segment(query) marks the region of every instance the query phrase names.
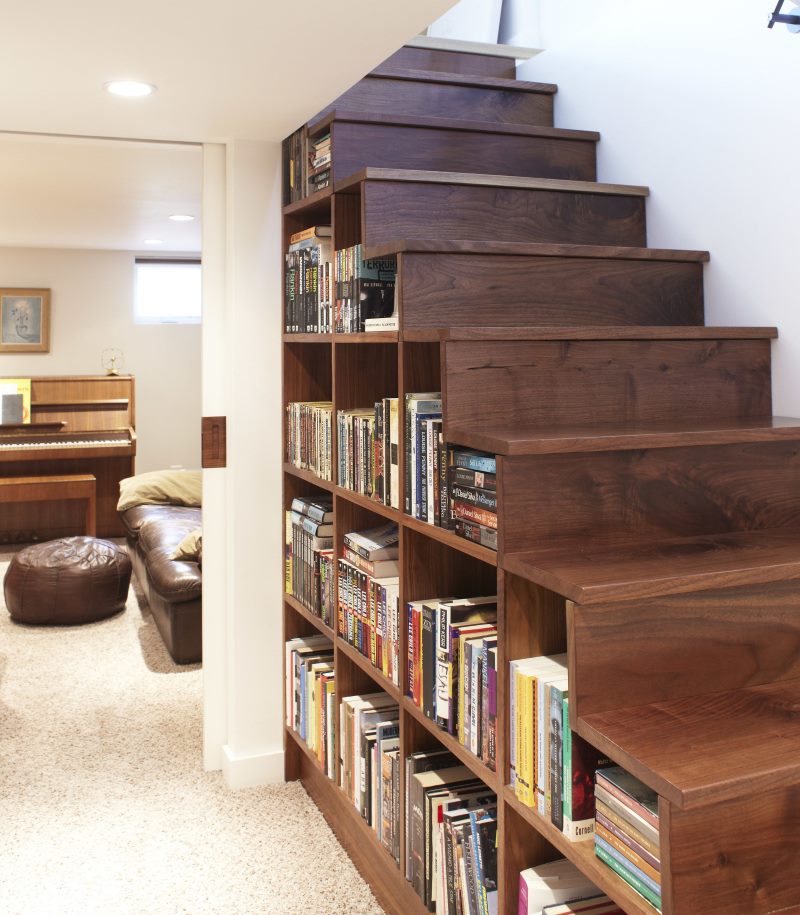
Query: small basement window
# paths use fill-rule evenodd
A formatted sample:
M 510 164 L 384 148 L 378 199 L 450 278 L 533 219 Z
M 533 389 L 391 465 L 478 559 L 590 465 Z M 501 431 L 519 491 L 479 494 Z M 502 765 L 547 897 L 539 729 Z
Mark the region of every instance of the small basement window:
M 164 324 L 168 323 L 197 324 L 201 319 L 201 263 L 198 259 L 135 258 L 134 316 L 136 323 Z

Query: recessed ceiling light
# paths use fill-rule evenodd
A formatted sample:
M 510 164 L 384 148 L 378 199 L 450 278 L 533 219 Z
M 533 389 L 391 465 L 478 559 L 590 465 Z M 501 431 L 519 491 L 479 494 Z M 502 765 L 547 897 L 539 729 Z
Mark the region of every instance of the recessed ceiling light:
M 159 239 L 152 238 L 150 239 L 146 239 L 145 238 L 144 243 L 148 245 L 159 245 L 163 243 L 163 240 Z
M 186 214 L 173 214 L 168 217 L 171 221 L 180 222 L 185 222 L 192 221 L 196 218 L 192 215 Z
M 139 81 L 125 80 L 107 82 L 105 85 L 106 90 L 113 95 L 132 98 L 149 96 L 156 91 L 157 87 L 154 85 Z

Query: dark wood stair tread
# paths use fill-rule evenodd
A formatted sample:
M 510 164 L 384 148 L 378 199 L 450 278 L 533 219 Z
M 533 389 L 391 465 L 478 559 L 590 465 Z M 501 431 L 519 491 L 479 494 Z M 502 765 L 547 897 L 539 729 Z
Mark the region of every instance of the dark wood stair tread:
M 504 569 L 532 581 L 584 606 L 707 590 L 800 579 L 800 530 L 771 529 L 751 531 L 740 531 L 691 537 L 633 541 L 625 539 L 566 541 L 519 553 L 503 554 L 501 565 Z
M 800 679 L 780 682 L 592 714 L 578 720 L 577 730 L 582 736 L 664 797 L 682 809 L 688 809 L 797 784 L 800 780 Z
M 371 258 L 397 253 L 488 255 L 534 257 L 561 257 L 706 263 L 710 260 L 709 251 L 699 251 L 599 245 L 512 242 L 479 242 L 454 239 L 428 240 L 399 239 L 365 249 L 365 256 Z
M 647 197 L 650 189 L 642 186 L 610 184 L 566 179 L 534 178 L 511 176 L 407 169 L 365 168 L 348 177 L 337 182 L 334 188 L 336 192 L 345 191 L 365 181 L 381 181 L 419 183 L 461 185 L 551 191 L 636 197 Z
M 800 440 L 800 419 L 785 417 L 771 417 L 763 420 L 724 421 L 718 424 L 707 422 L 697 425 L 634 423 L 611 425 L 605 422 L 601 427 L 581 425 L 540 428 L 527 428 L 523 425 L 506 426 L 483 423 L 479 426 L 461 426 L 452 423 L 447 425 L 448 440 L 461 445 L 506 456 L 514 456 L 605 451 L 619 451 L 703 445 L 719 445 L 752 442 L 772 441 L 777 439 Z
M 652 326 L 630 325 L 617 326 L 609 325 L 560 326 L 536 325 L 514 326 L 487 326 L 477 327 L 449 327 L 436 330 L 438 338 L 443 341 L 496 341 L 519 340 L 545 341 L 562 340 L 704 340 L 747 339 L 776 339 L 778 335 L 777 327 L 719 327 L 703 325 L 662 325 Z
M 368 78 L 387 79 L 396 79 L 420 82 L 434 83 L 499 90 L 504 90 L 552 95 L 556 94 L 558 90 L 557 85 L 496 77 L 451 73 L 440 71 L 415 70 L 411 69 L 383 67 L 379 70 L 368 74 Z
M 342 122 L 366 123 L 380 125 L 442 129 L 458 131 L 537 137 L 571 140 L 591 141 L 596 142 L 600 140 L 600 133 L 591 131 L 521 124 L 491 123 L 491 122 L 428 116 L 411 116 L 387 113 L 356 112 L 339 109 L 333 109 L 318 120 L 309 124 L 309 131 L 313 134 L 321 133 L 335 121 Z

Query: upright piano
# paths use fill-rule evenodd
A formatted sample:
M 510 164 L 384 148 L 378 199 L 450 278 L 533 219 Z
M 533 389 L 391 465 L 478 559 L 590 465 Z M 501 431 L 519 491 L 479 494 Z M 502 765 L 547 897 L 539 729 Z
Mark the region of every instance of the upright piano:
M 135 473 L 136 436 L 135 431 L 135 389 L 133 376 L 56 376 L 31 378 L 31 423 L 24 426 L 0 427 L 0 477 L 22 477 L 73 474 L 93 474 L 97 481 L 97 534 L 101 537 L 122 537 L 124 532 L 116 511 L 119 494 L 119 481 Z M 84 522 L 79 505 L 65 502 L 0 504 L 0 542 L 29 542 L 82 533 Z

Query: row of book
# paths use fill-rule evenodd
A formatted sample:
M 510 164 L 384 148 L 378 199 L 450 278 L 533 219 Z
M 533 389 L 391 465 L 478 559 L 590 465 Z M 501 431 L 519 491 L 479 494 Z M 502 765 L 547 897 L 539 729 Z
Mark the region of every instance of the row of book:
M 385 398 L 368 407 L 337 411 L 338 459 L 338 482 L 342 487 L 350 489 L 388 506 L 399 508 L 398 419 L 398 398 Z
M 332 497 L 328 496 L 298 497 L 293 500 L 290 510 L 286 512 L 285 565 L 285 590 L 330 627 L 334 626 L 335 593 L 333 535 L 333 512 Z
M 389 679 L 399 686 L 399 532 L 396 524 L 389 523 L 380 527 L 364 531 L 344 533 L 342 555 L 338 562 L 338 598 L 337 633 L 355 648 Z
M 316 402 L 289 402 L 286 407 L 286 461 L 299 469 L 310 471 L 323 480 L 332 481 L 332 428 L 333 404 L 327 400 Z
M 375 832 L 380 843 L 399 863 L 400 857 L 400 832 L 399 827 L 400 793 L 399 706 L 385 693 L 380 692 L 359 696 L 343 697 L 340 706 L 340 787 L 359 813 Z
M 427 909 L 440 915 L 494 915 L 497 911 L 497 797 L 463 765 L 458 765 L 450 753 L 433 751 L 411 754 L 406 761 L 406 782 L 408 789 L 406 800 L 406 876 Z
M 517 915 L 624 915 L 623 910 L 608 897 L 602 894 L 575 865 L 566 859 L 562 858 L 520 872 Z
M 331 146 L 329 133 L 318 137 L 309 138 L 307 126 L 302 126 L 283 142 L 284 178 L 284 204 L 294 203 L 317 191 L 329 186 L 331 174 Z
M 408 651 L 408 671 L 407 694 L 417 707 L 479 758 L 492 770 L 496 770 L 497 714 L 497 596 L 460 599 L 440 598 L 409 602 L 407 607 Z
M 332 329 L 333 307 L 333 255 L 331 227 L 322 225 L 309 228 L 292 235 L 285 261 L 285 333 L 330 333 Z
M 336 763 L 336 703 L 333 652 L 333 646 L 330 640 L 321 635 L 290 639 L 285 645 L 285 714 L 287 726 L 296 732 L 319 761 L 321 768 L 329 778 L 335 779 Z
M 394 314 L 394 300 L 397 265 L 396 256 L 392 255 L 382 258 L 364 259 L 362 244 L 357 245 L 335 251 L 335 293 L 334 325 L 337 333 L 353 333 L 392 329 L 397 329 Z
M 509 666 L 509 714 L 510 730 L 509 751 L 511 782 L 518 800 L 537 811 L 574 842 L 589 838 L 594 831 L 595 815 L 594 790 L 594 773 L 600 767 L 611 762 L 569 728 L 569 702 L 566 654 L 513 660 Z
M 658 799 L 657 794 L 621 767 L 610 766 L 598 770 L 596 774 L 596 820 L 594 834 L 595 854 L 640 895 L 661 912 L 661 868 Z

